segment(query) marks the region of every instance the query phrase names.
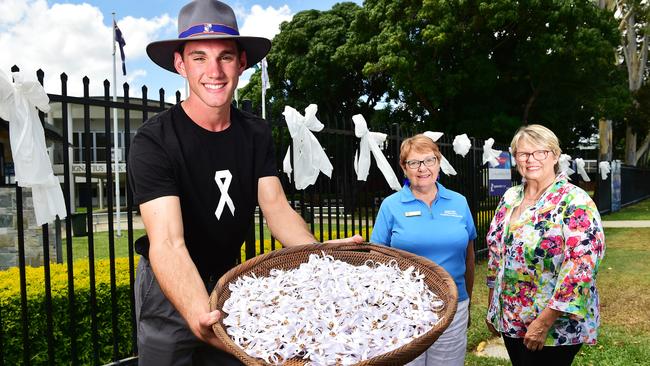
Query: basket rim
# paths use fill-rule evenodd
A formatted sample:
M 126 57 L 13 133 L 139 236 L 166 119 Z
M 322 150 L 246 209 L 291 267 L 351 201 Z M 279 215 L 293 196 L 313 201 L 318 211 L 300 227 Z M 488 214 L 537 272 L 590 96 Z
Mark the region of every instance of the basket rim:
M 320 253 L 361 252 L 374 253 L 389 257 L 397 257 L 426 268 L 441 278 L 448 289 L 447 296 L 448 303 L 439 326 L 433 328 L 421 336 L 408 343 L 397 348 L 361 362 L 355 365 L 374 365 L 379 359 L 403 352 L 414 342 L 431 336 L 441 327 L 443 332 L 453 320 L 457 307 L 458 293 L 454 280 L 444 268 L 427 258 L 419 256 L 407 251 L 372 243 L 316 243 L 287 247 L 257 256 L 238 265 L 226 272 L 218 281 L 210 295 L 210 311 L 219 310 L 223 316 L 212 326 L 217 337 L 224 345 L 227 350 L 247 365 L 267 365 L 263 360 L 251 357 L 228 336 L 223 320 L 226 312 L 216 306 L 219 302 L 219 292 L 237 278 L 253 271 L 256 266 L 267 261 L 284 256 L 290 256 L 297 253 L 306 252 Z M 418 357 L 414 354 L 413 358 Z

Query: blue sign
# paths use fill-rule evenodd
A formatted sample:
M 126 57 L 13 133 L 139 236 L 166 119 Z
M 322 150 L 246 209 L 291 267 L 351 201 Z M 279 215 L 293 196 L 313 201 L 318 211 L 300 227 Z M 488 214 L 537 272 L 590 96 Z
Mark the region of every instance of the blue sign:
M 498 158 L 499 165 L 493 168 L 489 168 L 489 196 L 502 196 L 511 186 L 511 158 L 509 152 L 502 152 Z

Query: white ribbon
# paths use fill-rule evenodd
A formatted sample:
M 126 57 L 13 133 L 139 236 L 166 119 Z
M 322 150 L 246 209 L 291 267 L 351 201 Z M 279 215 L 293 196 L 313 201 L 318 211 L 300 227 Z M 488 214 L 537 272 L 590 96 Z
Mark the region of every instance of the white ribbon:
M 571 156 L 567 154 L 561 154 L 561 155 L 558 161 L 559 168 L 560 172 L 565 172 L 567 176 L 568 178 L 576 172 L 571 168 Z
M 235 208 L 234 203 L 228 193 L 228 190 L 232 180 L 232 173 L 228 170 L 215 171 L 215 181 L 218 187 L 221 194 L 215 213 L 216 218 L 219 220 L 222 213 L 224 209 L 226 204 L 227 204 L 233 216 L 235 212 Z
M 493 144 L 495 142 L 493 138 L 490 138 L 484 142 L 482 160 L 482 164 L 489 163 L 490 167 L 495 167 L 499 165 L 498 157 L 499 157 L 502 151 L 500 150 L 492 149 Z
M 466 133 L 461 135 L 457 135 L 454 139 L 452 144 L 455 152 L 456 153 L 464 157 L 466 156 L 466 154 L 470 151 L 472 144 L 471 146 L 471 141 L 468 137 Z
M 512 152 L 512 148 L 510 147 L 508 147 L 508 149 L 510 156 L 511 164 L 513 167 L 516 166 L 516 159 L 513 153 Z
M 585 163 L 583 159 L 581 158 L 576 158 L 574 160 L 576 164 L 576 168 L 578 173 L 582 178 L 585 182 L 590 182 L 590 179 L 585 169 Z
M 402 188 L 394 172 L 390 166 L 387 160 L 381 151 L 379 145 L 383 143 L 387 138 L 386 134 L 369 131 L 367 124 L 364 118 L 360 113 L 352 117 L 355 127 L 355 134 L 360 140 L 359 150 L 355 151 L 354 166 L 357 175 L 357 179 L 361 181 L 366 181 L 369 171 L 371 162 L 370 157 L 371 152 L 375 159 L 378 167 L 384 176 L 389 185 L 393 190 L 398 191 Z
M 319 132 L 325 127 L 316 117 L 317 105 L 311 103 L 305 110 L 304 116 L 290 106 L 286 106 L 283 113 L 293 141 L 293 154 L 295 170 L 294 175 L 296 189 L 301 190 L 315 183 L 318 177 L 320 171 L 331 178 L 333 167 L 318 140 L 311 131 Z M 292 172 L 290 151 L 291 147 L 288 147 L 283 163 L 283 170 L 290 178 Z
M 608 175 L 611 171 L 611 167 L 609 162 L 607 161 L 601 161 L 599 164 L 599 171 L 601 175 L 601 179 L 604 180 L 606 180 Z
M 21 74 L 17 72 L 13 72 L 14 84 L 9 80 L 4 73 L 0 72 L 0 117 L 10 122 L 9 129 L 10 143 L 14 165 L 16 182 L 22 187 L 31 187 L 36 221 L 39 226 L 54 220 L 58 214 L 61 219 L 66 217 L 66 211 L 65 202 L 58 178 L 54 176 L 50 159 L 47 152 L 44 130 L 36 109 L 46 112 L 50 111 L 49 98 L 40 83 L 33 81 L 24 81 Z
M 447 175 L 456 175 L 457 173 L 455 170 L 444 156 L 443 156 L 441 152 L 440 166 L 442 171 Z M 423 134 L 431 139 L 435 142 L 441 137 L 443 136 L 443 133 L 439 132 L 426 131 Z

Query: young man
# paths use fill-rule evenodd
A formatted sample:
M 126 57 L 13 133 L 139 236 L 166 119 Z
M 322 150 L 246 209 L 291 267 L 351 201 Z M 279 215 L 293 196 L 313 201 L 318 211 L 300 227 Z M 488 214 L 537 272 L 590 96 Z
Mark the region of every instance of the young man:
M 147 238 L 136 243 L 136 250 L 141 255 L 136 278 L 136 307 L 139 361 L 140 365 L 240 365 L 239 361 L 219 350 L 222 346 L 211 329 L 218 320 L 221 313 L 209 311 L 209 294 L 219 277 L 235 265 L 246 233 L 250 227 L 255 207 L 259 205 L 274 236 L 285 246 L 312 243 L 316 241 L 301 218 L 288 204 L 278 178 L 270 129 L 264 120 L 233 108 L 231 102 L 240 75 L 248 67 L 258 62 L 268 53 L 271 43 L 266 38 L 240 36 L 234 13 L 230 7 L 216 0 L 195 0 L 183 7 L 178 16 L 179 39 L 154 42 L 147 46 L 147 53 L 157 65 L 187 78 L 191 92 L 186 100 L 153 117 L 140 128 L 133 141 L 128 162 L 129 180 L 147 232 Z M 351 240 L 362 242 L 360 235 Z

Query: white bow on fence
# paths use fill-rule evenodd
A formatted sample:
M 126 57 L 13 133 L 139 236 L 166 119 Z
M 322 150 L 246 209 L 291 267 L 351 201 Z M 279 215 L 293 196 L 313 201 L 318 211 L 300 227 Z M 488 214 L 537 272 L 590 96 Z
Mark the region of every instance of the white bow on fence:
M 48 96 L 40 83 L 33 81 L 24 81 L 21 74 L 17 72 L 13 72 L 14 84 L 9 80 L 4 73 L 0 72 L 0 117 L 9 121 L 9 136 L 15 172 L 15 179 L 20 187 L 32 187 L 32 196 L 37 225 L 42 225 L 54 220 L 57 214 L 60 218 L 66 218 L 66 209 L 64 199 L 58 179 L 54 176 L 46 145 L 44 131 L 36 108 L 47 113 L 50 109 Z
M 441 152 L 441 157 L 440 162 L 441 170 L 447 175 L 456 175 L 457 173 L 455 170 Z M 426 131 L 423 134 L 431 139 L 435 142 L 441 137 L 443 136 L 443 133 L 439 132 Z
M 364 118 L 360 113 L 352 117 L 355 127 L 355 136 L 361 139 L 359 149 L 355 152 L 354 167 L 357 174 L 357 179 L 361 181 L 366 181 L 369 171 L 371 162 L 370 157 L 371 152 L 375 159 L 378 167 L 384 176 L 389 185 L 393 190 L 398 191 L 402 188 L 394 172 L 379 147 L 387 138 L 386 134 L 369 131 L 367 124 Z
M 501 150 L 491 149 L 495 142 L 493 138 L 489 138 L 484 142 L 482 160 L 482 164 L 489 163 L 490 167 L 495 167 L 499 165 L 498 158 L 502 151 Z
M 568 177 L 569 177 L 576 172 L 571 168 L 571 156 L 567 154 L 561 154 L 561 155 L 558 160 L 558 163 L 560 172 L 565 172 L 567 176 Z
M 458 154 L 464 157 L 465 157 L 471 148 L 471 141 L 468 137 L 467 134 L 456 135 L 452 143 L 454 151 Z
M 331 178 L 333 167 L 318 140 L 311 131 L 319 132 L 325 127 L 316 117 L 317 105 L 311 103 L 305 110 L 305 116 L 301 115 L 298 111 L 289 106 L 285 106 L 284 115 L 289 131 L 293 141 L 293 157 L 295 170 L 294 174 L 295 186 L 297 190 L 301 190 L 315 183 L 318 177 L 320 171 Z M 288 147 L 283 163 L 283 170 L 290 178 L 292 172 L 290 151 L 291 147 Z
M 585 182 L 590 182 L 590 179 L 585 169 L 585 163 L 583 159 L 581 158 L 576 158 L 574 160 L 576 164 L 576 168 L 578 173 L 582 178 Z
M 607 161 L 601 161 L 599 164 L 599 171 L 601 175 L 601 179 L 604 180 L 606 180 L 608 175 L 611 171 L 611 167 L 609 162 Z

